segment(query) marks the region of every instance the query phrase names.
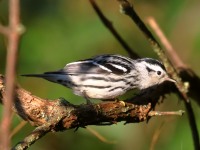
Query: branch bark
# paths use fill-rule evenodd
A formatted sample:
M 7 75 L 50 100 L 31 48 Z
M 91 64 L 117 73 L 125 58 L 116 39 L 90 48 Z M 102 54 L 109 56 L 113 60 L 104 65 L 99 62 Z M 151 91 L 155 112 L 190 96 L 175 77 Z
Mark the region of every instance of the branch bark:
M 29 92 L 17 86 L 16 91 L 15 100 L 13 106 L 13 110 L 20 116 L 25 120 L 29 122 L 33 126 L 38 126 L 35 130 L 22 141 L 17 144 L 13 149 L 26 149 L 37 140 L 42 137 L 47 133 L 51 131 L 61 131 L 70 129 L 74 129 L 76 130 L 80 127 L 84 127 L 88 125 L 111 125 L 121 121 L 125 121 L 125 123 L 136 123 L 149 120 L 151 116 L 170 115 L 181 115 L 184 113 L 182 111 L 174 112 L 162 112 L 152 111 L 156 104 L 160 96 L 159 95 L 160 90 L 153 90 L 147 94 L 139 95 L 122 103 L 121 101 L 109 101 L 96 104 L 90 104 L 74 105 L 62 99 L 52 100 L 45 100 L 33 95 Z M 5 96 L 5 79 L 1 74 L 0 79 L 0 99 L 2 100 Z M 166 93 L 169 91 L 164 91 L 162 92 Z M 167 87 L 164 84 L 163 87 Z M 163 89 L 162 87 L 158 89 Z M 151 92 L 151 96 L 149 95 Z

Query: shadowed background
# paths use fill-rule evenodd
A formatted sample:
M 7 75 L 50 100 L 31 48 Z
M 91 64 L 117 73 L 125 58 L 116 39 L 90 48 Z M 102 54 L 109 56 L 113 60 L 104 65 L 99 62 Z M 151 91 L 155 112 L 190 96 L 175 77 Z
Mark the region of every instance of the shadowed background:
M 110 53 L 119 54 L 127 56 L 127 54 L 121 46 L 107 29 L 103 25 L 89 3 L 89 1 L 82 0 L 76 1 L 70 1 L 62 0 L 58 1 L 48 0 L 37 1 L 33 0 L 21 0 L 21 23 L 25 26 L 26 31 L 21 40 L 18 70 L 18 81 L 22 87 L 43 98 L 52 99 L 63 97 L 75 104 L 85 103 L 83 98 L 73 95 L 71 90 L 56 84 L 41 79 L 20 77 L 20 74 L 35 73 L 42 73 L 46 71 L 52 71 L 62 68 L 67 63 L 101 54 Z M 160 117 L 152 118 L 149 123 L 129 124 L 124 126 L 122 122 L 115 125 L 103 127 L 90 126 L 110 141 L 116 141 L 116 144 L 108 144 L 100 141 L 86 129 L 80 128 L 76 133 L 71 130 L 58 133 L 50 133 L 31 146 L 30 150 L 55 149 L 66 149 L 70 150 L 81 149 L 94 149 L 99 150 L 104 149 L 115 150 L 150 149 L 152 140 L 155 135 L 159 136 L 158 141 L 154 144 L 154 148 L 159 150 L 161 147 L 163 150 L 174 149 L 193 149 L 191 133 L 186 115 L 182 117 Z M 181 1 L 177 0 L 165 1 L 153 1 L 141 0 L 139 1 L 132 1 L 136 10 L 144 21 L 148 16 L 152 16 L 156 19 L 178 53 L 185 63 L 200 75 L 199 63 L 200 63 L 200 27 L 199 1 L 195 0 L 191 2 L 185 0 Z M 97 3 L 104 14 L 113 24 L 115 28 L 130 46 L 142 57 L 150 57 L 157 58 L 146 39 L 137 28 L 129 17 L 119 13 L 119 4 L 114 0 L 107 1 L 97 0 Z M 171 95 L 166 97 L 163 103 L 155 109 L 165 111 L 184 109 L 183 103 L 179 101 L 176 95 Z M 0 73 L 5 73 L 6 40 L 1 34 L 0 39 Z M 12 144 L 15 144 L 21 140 L 34 129 L 28 124 L 18 132 L 12 139 Z M 8 13 L 6 0 L 0 0 L 0 20 L 3 24 L 7 24 L 7 19 Z M 200 131 L 200 120 L 198 117 L 200 113 L 199 107 L 193 102 L 193 106 L 197 120 L 197 124 Z M 21 119 L 14 115 L 13 129 L 20 123 Z

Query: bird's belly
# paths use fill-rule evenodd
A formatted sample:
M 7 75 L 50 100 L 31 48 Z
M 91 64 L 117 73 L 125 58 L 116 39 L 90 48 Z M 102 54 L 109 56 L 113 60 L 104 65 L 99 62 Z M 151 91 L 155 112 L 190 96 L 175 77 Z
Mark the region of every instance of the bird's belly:
M 79 89 L 81 88 L 77 89 L 73 89 L 74 94 L 76 95 L 85 97 L 95 99 L 114 99 L 119 96 L 124 94 L 125 92 L 126 91 L 120 88 L 110 89 L 100 89 L 84 88 Z
M 85 97 L 96 99 L 113 99 L 119 96 L 124 94 L 127 90 L 127 88 L 128 87 L 124 86 L 124 80 L 123 80 L 117 76 L 118 77 L 114 76 L 109 78 L 107 77 L 102 77 L 102 75 L 96 74 L 87 74 L 87 77 L 83 78 L 85 77 L 80 78 L 79 76 L 71 76 L 70 78 L 72 82 L 76 84 L 76 86 L 67 86 L 73 90 L 74 94 Z

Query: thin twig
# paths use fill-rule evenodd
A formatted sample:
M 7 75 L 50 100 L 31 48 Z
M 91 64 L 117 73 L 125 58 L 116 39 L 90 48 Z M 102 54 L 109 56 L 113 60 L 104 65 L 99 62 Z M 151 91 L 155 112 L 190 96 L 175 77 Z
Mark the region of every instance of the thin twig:
M 185 64 L 178 55 L 177 53 L 172 46 L 169 41 L 164 34 L 157 23 L 153 17 L 148 17 L 148 19 L 147 20 L 150 26 L 156 34 L 164 47 L 168 55 L 170 60 L 172 61 L 174 66 L 177 68 L 187 68 Z
M 171 45 L 157 23 L 156 22 L 151 16 L 148 20 L 149 23 L 152 28 L 156 34 L 159 38 L 162 43 L 165 47 L 167 51 L 169 56 L 170 56 L 169 59 L 171 59 L 173 63 L 174 61 L 174 65 L 177 69 L 179 67 L 183 68 L 188 69 L 181 59 L 177 54 L 174 49 L 173 49 Z M 185 106 L 187 111 L 190 125 L 192 131 L 193 139 L 194 145 L 196 145 L 196 149 L 199 149 L 200 147 L 199 139 L 198 130 L 193 110 L 190 101 L 189 103 L 185 101 L 184 102 Z M 198 146 L 199 144 L 199 148 Z
M 27 123 L 26 121 L 22 120 L 13 130 L 10 135 L 10 139 L 24 127 Z
M 134 59 L 135 58 L 139 58 L 139 55 L 132 49 L 128 46 L 128 45 L 117 32 L 113 26 L 111 21 L 108 20 L 103 14 L 97 5 L 94 0 L 90 0 L 90 2 L 92 6 L 102 22 L 109 30 L 118 41 L 126 51 L 129 55 L 130 57 Z
M 51 128 L 48 126 L 44 125 L 44 126 L 37 127 L 33 132 L 30 132 L 32 133 L 28 135 L 23 141 L 19 143 L 13 148 L 11 149 L 14 150 L 25 150 L 36 141 L 45 135 L 49 132 Z
M 4 107 L 2 120 L 1 125 L 1 133 L 2 137 L 1 135 L 2 149 L 4 150 L 6 150 L 10 149 L 10 136 L 11 116 L 11 108 L 13 104 L 14 93 L 15 81 L 16 70 L 17 62 L 18 51 L 19 39 L 19 34 L 18 27 L 20 23 L 19 18 L 19 11 L 20 7 L 19 4 L 19 0 L 10 0 L 9 2 L 9 34 L 7 35 L 8 39 L 7 53 L 6 72 L 6 79 L 7 77 L 6 84 L 6 96 L 3 102 L 5 106 Z M 7 32 L 8 34 L 8 31 L 6 31 Z
M 200 106 L 200 99 L 199 92 L 200 80 L 197 74 L 186 65 L 178 55 L 176 51 L 173 48 L 171 44 L 162 31 L 157 23 L 153 17 L 149 17 L 148 22 L 150 26 L 158 37 L 160 39 L 161 43 L 165 48 L 170 60 L 173 62 L 174 67 L 178 69 L 179 72 L 182 77 L 183 80 L 188 82 L 190 87 L 189 87 L 190 89 L 188 95 L 194 99 Z M 190 79 L 188 78 L 189 76 L 190 78 Z
M 116 144 L 116 141 L 110 141 L 106 139 L 106 138 L 101 135 L 96 131 L 90 127 L 86 127 L 87 130 L 95 136 L 101 141 L 105 143 L 112 144 Z
M 152 116 L 164 116 L 173 115 L 174 116 L 175 115 L 182 116 L 185 112 L 181 110 L 177 111 L 169 111 L 165 112 L 161 111 L 163 112 L 159 111 L 153 111 L 149 112 L 149 114 L 147 115 Z
M 155 145 L 159 137 L 162 130 L 162 128 L 164 124 L 164 122 L 162 122 L 159 128 L 154 132 L 150 146 L 149 150 L 150 148 L 150 150 L 154 150 Z
M 189 121 L 192 132 L 193 140 L 195 149 L 200 149 L 199 138 L 199 136 L 193 110 L 191 106 L 191 103 L 187 95 L 188 90 L 188 86 L 183 82 L 168 58 L 157 41 L 153 36 L 146 26 L 137 14 L 134 9 L 132 5 L 126 0 L 117 0 L 120 2 L 122 11 L 124 13 L 130 17 L 132 18 L 132 19 L 143 33 L 150 43 L 153 49 L 157 54 L 163 62 L 166 68 L 169 75 L 170 75 L 177 81 L 176 86 L 182 99 L 184 99 L 185 104 L 187 111 L 189 114 Z

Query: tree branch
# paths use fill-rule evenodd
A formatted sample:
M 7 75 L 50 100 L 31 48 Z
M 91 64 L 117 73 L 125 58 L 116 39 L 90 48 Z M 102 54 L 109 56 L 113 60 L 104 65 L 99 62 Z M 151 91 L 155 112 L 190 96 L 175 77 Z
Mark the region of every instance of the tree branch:
M 189 115 L 188 120 L 189 118 L 190 127 L 191 127 L 194 144 L 195 149 L 200 149 L 199 138 L 199 136 L 196 122 L 191 104 L 187 95 L 188 89 L 189 88 L 188 84 L 184 83 L 175 68 L 172 64 L 170 60 L 165 53 L 158 42 L 154 37 L 140 18 L 136 12 L 131 4 L 126 0 L 118 0 L 120 3 L 121 11 L 125 14 L 129 16 L 134 22 L 137 26 L 143 33 L 149 42 L 153 49 L 160 58 L 164 64 L 168 73 L 171 77 L 177 81 L 176 84 L 176 88 L 177 86 L 179 96 L 184 100 L 185 104 L 185 106 Z
M 176 80 L 176 86 L 178 89 L 183 99 L 187 102 L 189 102 L 189 100 L 187 96 L 188 88 L 188 86 L 185 86 L 185 85 L 182 81 L 179 75 L 178 74 L 170 61 L 163 50 L 158 42 L 154 37 L 140 18 L 136 12 L 131 4 L 126 0 L 117 0 L 120 2 L 121 12 L 129 16 L 134 22 L 137 26 L 142 32 L 150 43 L 150 44 L 155 52 L 159 57 L 162 61 L 165 66 L 166 69 L 168 73 L 172 78 Z
M 188 74 L 189 73 L 189 69 L 188 68 L 183 62 L 172 47 L 168 40 L 167 39 L 164 34 L 160 29 L 158 25 L 154 19 L 152 18 L 150 18 L 149 21 L 149 23 L 154 30 L 157 35 L 161 41 L 162 44 L 164 45 L 167 52 L 170 57 L 169 57 L 173 63 L 174 61 L 174 65 L 176 68 L 180 68 L 181 66 L 181 70 L 186 72 L 184 73 Z M 191 127 L 193 137 L 194 141 L 195 148 L 198 149 L 200 148 L 199 141 L 198 129 L 197 127 L 195 118 L 193 109 L 192 108 L 191 103 L 188 103 L 184 101 L 185 102 L 185 106 L 188 113 L 189 122 Z M 193 71 L 193 75 L 196 76 L 196 75 Z M 193 84 L 195 83 L 189 82 Z M 197 81 L 195 84 L 196 85 Z M 195 89 L 194 91 L 196 91 Z
M 160 28 L 153 17 L 149 17 L 148 20 L 148 22 L 150 26 L 156 34 L 161 42 L 161 43 L 165 48 L 170 60 L 173 62 L 173 66 L 178 69 L 178 71 L 181 77 L 185 83 L 188 82 L 190 83 L 189 91 L 188 95 L 191 97 L 200 105 L 200 97 L 199 93 L 200 85 L 200 80 L 196 73 L 189 68 L 182 60 L 178 55 L 176 51 L 173 48 L 169 41 Z
M 158 90 L 153 90 L 147 94 L 138 95 L 135 97 L 126 101 L 123 103 L 119 101 L 109 101 L 96 104 L 90 104 L 74 105 L 62 99 L 52 100 L 48 100 L 42 99 L 33 95 L 29 92 L 17 86 L 16 89 L 16 94 L 13 109 L 17 114 L 27 121 L 32 125 L 38 127 L 29 135 L 21 142 L 18 143 L 14 149 L 21 147 L 25 149 L 35 142 L 37 140 L 42 137 L 47 133 L 51 131 L 61 131 L 71 129 L 76 129 L 76 130 L 80 127 L 84 127 L 88 125 L 111 125 L 121 121 L 125 121 L 125 123 L 136 123 L 149 120 L 148 119 L 153 116 L 168 115 L 182 115 L 183 113 L 178 112 L 174 112 L 170 114 L 169 112 L 162 112 L 152 111 L 152 110 L 157 102 L 156 99 L 158 100 L 160 91 Z M 0 99 L 3 99 L 5 96 L 5 84 L 4 86 L 5 79 L 1 74 L 0 79 Z M 163 87 L 167 87 L 164 84 Z M 162 88 L 158 88 L 161 90 Z M 153 101 L 150 99 L 154 99 Z

